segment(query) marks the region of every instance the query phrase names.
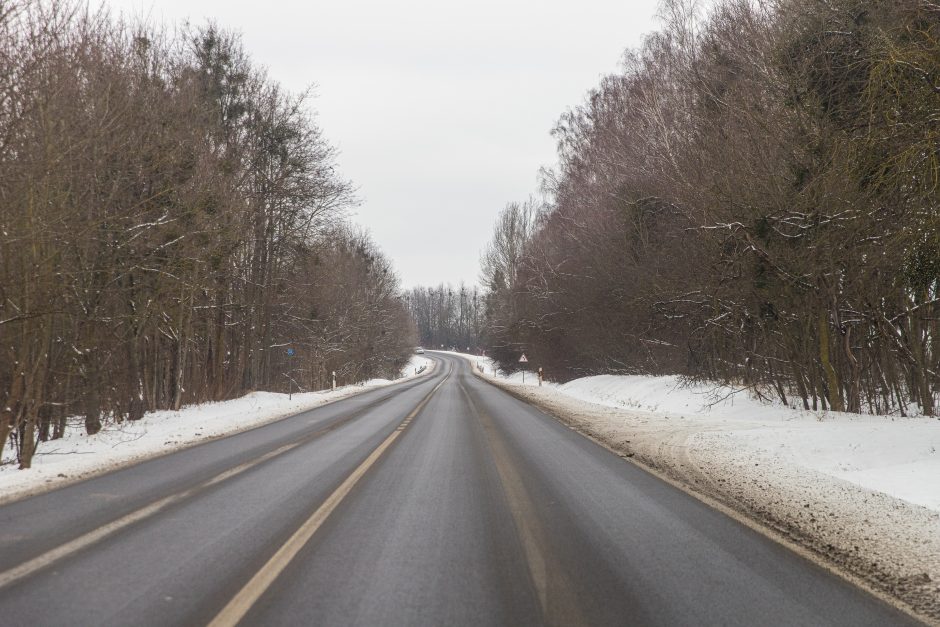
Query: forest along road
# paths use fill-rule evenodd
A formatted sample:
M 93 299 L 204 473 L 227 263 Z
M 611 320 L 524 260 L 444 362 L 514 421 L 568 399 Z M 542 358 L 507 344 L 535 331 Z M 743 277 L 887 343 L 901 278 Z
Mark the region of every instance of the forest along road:
M 369 392 L 247 432 L 194 447 L 0 508 L 0 625 L 526 625 L 913 625 L 912 619 L 763 536 L 627 462 L 528 405 L 475 377 L 465 360 L 438 353 L 434 372 L 413 382 Z

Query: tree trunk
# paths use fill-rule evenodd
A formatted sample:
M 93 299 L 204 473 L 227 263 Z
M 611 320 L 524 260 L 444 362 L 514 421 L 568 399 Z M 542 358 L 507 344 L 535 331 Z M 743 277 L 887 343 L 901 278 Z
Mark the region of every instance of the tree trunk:
M 36 447 L 35 427 L 36 419 L 36 415 L 34 410 L 30 410 L 24 418 L 24 421 L 20 430 L 20 446 L 19 469 L 23 470 L 31 468 L 31 463 Z
M 87 435 L 93 435 L 99 432 L 102 427 L 100 416 L 101 412 L 100 401 L 99 378 L 99 373 L 95 351 L 89 351 L 85 356 L 87 374 L 85 378 L 86 389 L 84 395 L 85 396 L 84 419 L 85 428 Z
M 826 376 L 826 380 L 828 397 L 828 404 L 831 410 L 836 411 L 842 411 L 843 409 L 840 384 L 838 375 L 830 360 L 830 336 L 827 315 L 824 310 L 819 313 L 817 323 L 818 329 L 819 351 L 819 358 Z
M 860 398 L 860 388 L 861 384 L 860 380 L 861 370 L 857 359 L 855 356 L 851 346 L 851 341 L 852 327 L 847 327 L 843 334 L 843 350 L 850 368 L 850 377 L 846 410 L 850 412 L 857 413 L 861 413 Z

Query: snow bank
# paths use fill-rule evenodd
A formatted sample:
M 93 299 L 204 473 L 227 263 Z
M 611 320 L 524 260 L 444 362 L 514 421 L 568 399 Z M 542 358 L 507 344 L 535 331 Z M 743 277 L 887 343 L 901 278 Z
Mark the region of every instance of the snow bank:
M 190 446 L 203 441 L 235 433 L 369 390 L 412 379 L 417 376 L 416 371 L 424 367 L 423 374 L 430 371 L 433 362 L 422 356 L 414 355 L 398 380 L 377 379 L 328 391 L 287 394 L 255 392 L 234 400 L 189 406 L 179 411 L 148 412 L 141 420 L 107 426 L 95 436 L 85 436 L 81 420 L 71 422 L 63 438 L 41 444 L 30 469 L 20 471 L 13 462 L 12 452 L 6 447 L 4 464 L 0 466 L 0 502 L 48 489 L 124 465 Z
M 674 430 L 676 420 L 686 421 L 689 428 L 703 432 L 727 434 L 727 445 L 761 454 L 778 462 L 811 469 L 940 512 L 940 420 L 933 418 L 902 418 L 792 409 L 779 403 L 762 403 L 743 390 L 704 384 L 685 385 L 678 377 L 600 375 L 577 379 L 561 385 L 546 382 L 543 387 L 585 403 L 648 414 L 648 419 L 661 421 L 664 430 Z M 518 372 L 508 376 L 497 372 L 491 359 L 457 353 L 483 369 L 484 374 L 515 386 L 522 386 L 522 375 Z M 525 387 L 532 388 L 539 384 L 532 372 L 525 375 Z
M 491 361 L 464 354 L 483 375 L 615 451 L 680 484 L 731 514 L 760 522 L 763 530 L 782 542 L 801 546 L 825 562 L 864 581 L 872 588 L 935 621 L 940 621 L 940 480 L 940 421 L 933 419 L 808 412 L 771 403 L 767 405 L 734 390 L 703 385 L 682 386 L 676 377 L 593 376 L 558 385 L 549 382 L 538 388 L 537 377 L 526 375 L 524 386 L 519 373 L 506 377 L 494 371 Z

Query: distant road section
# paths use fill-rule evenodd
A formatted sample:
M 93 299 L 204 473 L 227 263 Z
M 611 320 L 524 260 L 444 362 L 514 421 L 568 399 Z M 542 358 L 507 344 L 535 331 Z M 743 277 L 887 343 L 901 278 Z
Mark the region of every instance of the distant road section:
M 907 615 L 602 448 L 525 403 L 475 377 L 465 359 L 428 352 L 439 364 L 427 378 L 362 394 L 260 428 L 191 448 L 0 508 L 0 623 L 7 625 L 819 625 L 873 626 L 918 624 Z

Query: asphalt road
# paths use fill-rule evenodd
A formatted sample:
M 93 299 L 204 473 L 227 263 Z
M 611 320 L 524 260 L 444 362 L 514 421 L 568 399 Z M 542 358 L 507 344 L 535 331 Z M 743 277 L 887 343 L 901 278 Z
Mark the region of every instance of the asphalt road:
M 0 625 L 529 625 L 899 625 L 913 622 L 894 609 L 745 526 L 623 460 L 519 400 L 473 376 L 467 361 L 437 354 L 438 365 L 429 376 L 341 401 L 241 434 L 208 443 L 0 508 Z

